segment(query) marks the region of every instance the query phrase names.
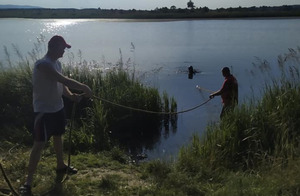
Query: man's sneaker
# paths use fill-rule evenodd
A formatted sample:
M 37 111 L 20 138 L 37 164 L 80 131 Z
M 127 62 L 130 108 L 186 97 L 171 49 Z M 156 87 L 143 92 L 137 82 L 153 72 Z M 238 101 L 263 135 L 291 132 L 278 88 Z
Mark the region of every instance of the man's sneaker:
M 31 187 L 32 186 L 26 185 L 22 185 L 19 189 L 20 196 L 32 196 Z
M 66 166 L 66 167 L 59 169 L 58 169 L 55 171 L 59 174 L 63 174 L 67 173 L 71 175 L 73 174 L 77 174 L 78 170 L 74 167 L 70 166 L 71 167 Z

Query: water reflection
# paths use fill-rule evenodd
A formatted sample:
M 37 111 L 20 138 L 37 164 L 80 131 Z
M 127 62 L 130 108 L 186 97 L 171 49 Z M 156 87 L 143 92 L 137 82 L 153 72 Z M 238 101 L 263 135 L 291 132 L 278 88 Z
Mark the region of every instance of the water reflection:
M 146 158 L 147 156 L 144 151 L 153 150 L 156 144 L 160 142 L 161 136 L 163 136 L 166 140 L 169 136 L 170 129 L 175 134 L 177 130 L 177 120 L 178 118 L 176 114 L 170 115 L 157 115 L 153 116 L 153 114 L 137 114 L 140 116 L 145 116 L 145 120 L 137 119 L 133 122 L 130 117 L 126 117 L 118 122 L 111 126 L 111 137 L 118 142 L 121 146 L 127 150 L 130 155 L 136 159 Z
M 172 115 L 165 115 L 164 118 L 164 133 L 163 135 L 166 140 L 169 136 L 169 132 L 171 128 L 172 133 L 176 133 L 177 131 L 177 125 L 178 115 L 176 114 Z
M 57 20 L 52 20 L 46 21 L 44 24 L 44 28 L 40 30 L 42 34 L 45 33 L 49 33 L 55 34 L 55 33 L 63 31 L 68 28 L 75 25 L 80 22 L 80 20 L 66 19 L 55 19 Z

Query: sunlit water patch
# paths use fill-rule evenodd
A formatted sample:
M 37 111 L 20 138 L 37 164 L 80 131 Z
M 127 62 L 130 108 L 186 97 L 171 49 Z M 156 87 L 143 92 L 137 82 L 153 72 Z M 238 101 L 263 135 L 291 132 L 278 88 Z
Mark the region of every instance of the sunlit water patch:
M 63 19 L 56 19 L 58 20 L 53 20 L 45 22 L 45 25 L 43 29 L 41 29 L 41 34 L 49 33 L 50 34 L 54 34 L 61 31 L 64 31 L 64 29 L 68 28 L 77 24 L 78 24 L 79 21 L 75 20 Z

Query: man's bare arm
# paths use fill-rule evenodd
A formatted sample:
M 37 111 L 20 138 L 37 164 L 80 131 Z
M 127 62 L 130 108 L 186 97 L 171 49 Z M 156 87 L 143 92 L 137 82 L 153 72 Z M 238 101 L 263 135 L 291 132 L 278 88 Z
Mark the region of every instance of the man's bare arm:
M 66 87 L 77 90 L 80 90 L 84 92 L 86 96 L 90 97 L 92 96 L 92 92 L 90 88 L 86 85 L 75 80 L 67 77 L 58 72 L 52 67 L 46 65 L 40 64 L 39 69 L 41 71 L 48 75 L 50 77 L 66 86 Z

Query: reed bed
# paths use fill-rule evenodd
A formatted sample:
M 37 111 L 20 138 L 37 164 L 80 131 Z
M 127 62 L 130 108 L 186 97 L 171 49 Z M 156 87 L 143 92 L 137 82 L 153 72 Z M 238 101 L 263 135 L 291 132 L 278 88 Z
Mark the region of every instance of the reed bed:
M 75 123 L 73 138 L 73 151 L 98 150 L 108 149 L 118 144 L 117 138 L 112 139 L 113 135 L 120 135 L 130 132 L 140 132 L 145 135 L 159 134 L 164 120 L 170 120 L 164 118 L 164 115 L 156 114 L 151 114 L 123 108 L 113 104 L 114 103 L 147 111 L 153 111 L 160 112 L 176 110 L 176 101 L 165 93 L 161 96 L 157 89 L 145 86 L 135 76 L 135 71 L 122 68 L 125 63 L 119 62 L 106 70 L 99 66 L 92 63 L 88 64 L 86 61 L 74 62 L 71 59 L 68 65 L 64 65 L 63 69 L 65 75 L 86 84 L 92 88 L 95 97 L 91 99 L 85 99 L 76 106 L 75 118 L 71 119 L 71 111 L 73 107 L 73 103 L 66 99 L 64 99 L 66 111 L 69 123 L 72 119 Z M 14 64 L 11 60 L 11 56 L 6 49 L 7 61 L 3 63 L 0 72 L 0 78 L 1 110 L 0 117 L 1 127 L 13 127 L 17 129 L 22 129 L 28 132 L 32 129 L 33 114 L 32 107 L 32 85 L 31 78 L 32 76 L 33 62 L 38 58 L 34 55 L 39 54 L 40 47 L 36 47 L 31 53 L 32 61 L 28 60 L 18 52 L 19 61 Z M 109 102 L 102 101 L 97 97 L 109 101 Z M 173 105 L 169 107 L 169 99 Z

